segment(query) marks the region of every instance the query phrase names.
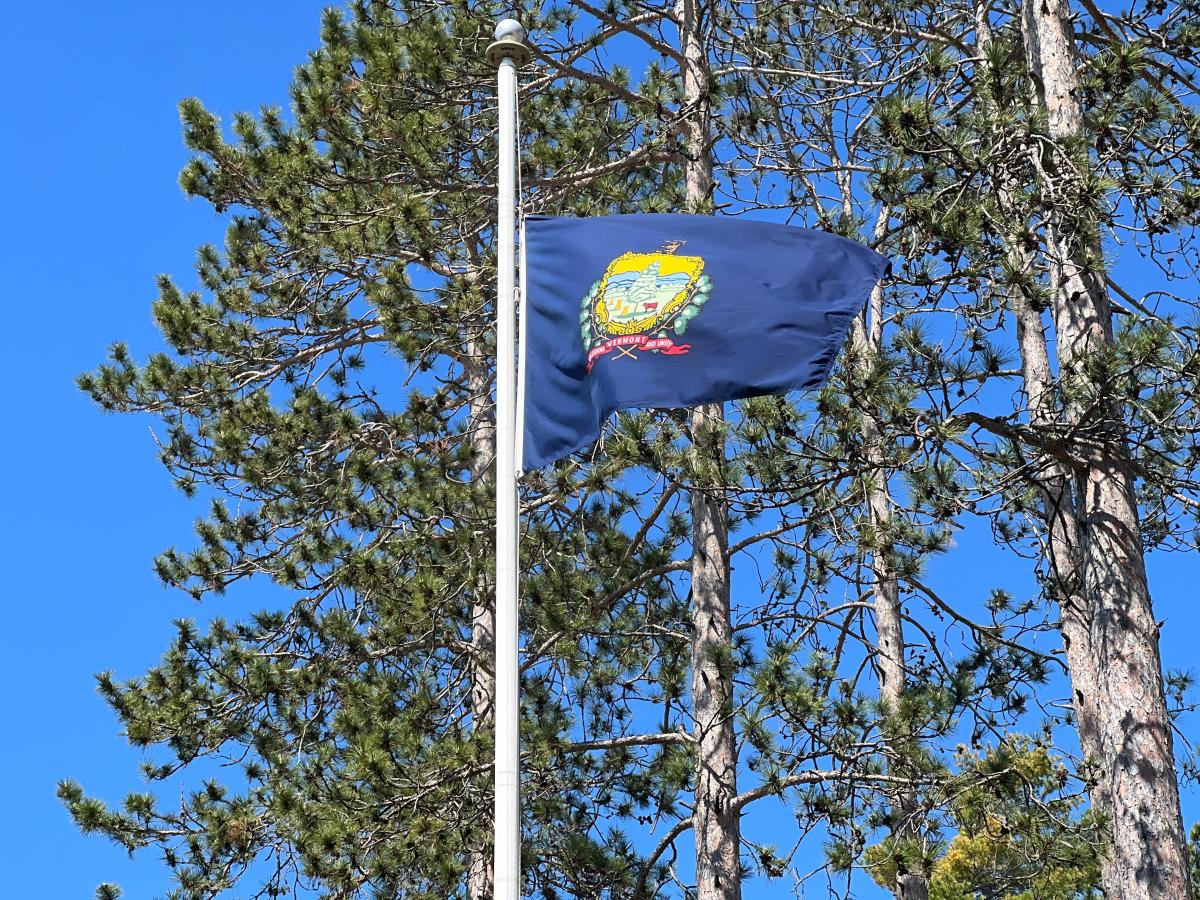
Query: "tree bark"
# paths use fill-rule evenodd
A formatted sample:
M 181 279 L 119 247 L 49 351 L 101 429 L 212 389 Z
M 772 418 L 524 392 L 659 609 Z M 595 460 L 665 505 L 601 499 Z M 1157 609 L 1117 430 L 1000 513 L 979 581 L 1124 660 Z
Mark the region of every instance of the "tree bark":
M 729 551 L 726 514 L 723 502 L 714 492 L 716 485 L 695 484 L 691 493 L 692 539 L 691 589 L 692 593 L 692 698 L 697 742 L 693 819 L 696 853 L 697 900 L 741 900 L 739 812 L 735 805 L 737 757 L 733 717 Z M 677 0 L 675 7 L 684 66 L 682 71 L 686 201 L 692 212 L 707 209 L 714 187 L 708 62 L 703 40 L 703 17 L 708 6 L 700 0 Z M 700 433 L 723 422 L 723 404 L 704 404 L 691 412 L 691 429 L 694 451 L 723 455 L 724 442 Z
M 1070 166 L 1057 162 L 1045 222 L 1060 382 L 1073 387 L 1064 412 L 1070 429 L 1089 435 L 1089 446 L 1078 449 L 1078 465 L 1051 508 L 1065 503 L 1069 486 L 1075 533 L 1063 533 L 1064 552 L 1074 545 L 1076 571 L 1064 572 L 1076 589 L 1062 608 L 1062 622 L 1082 749 L 1095 767 L 1092 799 L 1110 823 L 1112 844 L 1100 864 L 1105 896 L 1127 900 L 1180 900 L 1191 896 L 1169 716 L 1166 707 L 1156 624 L 1147 584 L 1133 472 L 1120 414 L 1089 382 L 1085 361 L 1113 342 L 1111 315 L 1102 254 L 1086 223 L 1091 210 L 1077 200 L 1077 178 Z M 1026 0 L 1021 13 L 1027 60 L 1060 152 L 1085 133 L 1074 41 L 1066 0 Z
M 868 410 L 862 417 L 863 438 L 870 476 L 865 488 L 866 501 L 877 543 L 872 551 L 873 603 L 877 640 L 875 664 L 878 672 L 880 699 L 889 717 L 900 709 L 906 690 L 906 643 L 898 583 L 884 547 L 891 524 L 891 497 L 886 478 L 878 422 Z M 855 319 L 852 331 L 853 346 L 860 365 L 869 366 L 880 349 L 882 337 L 882 287 L 877 285 L 870 296 L 870 329 L 864 315 Z M 921 819 L 915 789 L 901 788 L 897 793 L 891 808 L 891 835 L 895 844 L 900 845 L 919 839 Z M 896 871 L 895 900 L 928 900 L 928 879 L 923 867 L 917 871 Z M 886 724 L 888 748 L 896 758 L 902 756 L 912 744 L 912 736 L 897 730 L 895 723 Z M 885 229 L 887 218 L 880 216 L 878 232 Z
M 730 610 L 728 540 L 724 503 L 702 489 L 693 489 L 691 499 L 693 550 L 691 574 L 692 600 L 692 696 L 697 742 L 693 821 L 696 851 L 697 900 L 740 900 L 740 849 L 739 813 L 734 803 L 737 794 L 736 775 L 737 758 L 733 717 L 731 645 L 733 635 Z M 721 404 L 707 404 L 692 411 L 692 432 L 694 436 L 708 424 L 719 426 L 722 415 Z
M 495 614 L 492 590 L 486 575 L 481 571 L 472 604 L 471 623 L 472 671 L 471 698 L 472 727 L 477 731 L 490 723 L 495 692 L 495 676 L 490 664 L 494 656 Z M 469 401 L 471 455 L 470 470 L 473 482 L 487 480 L 494 458 L 495 428 L 491 413 L 489 370 L 478 341 L 472 340 L 467 344 L 464 362 Z M 484 900 L 492 895 L 492 855 L 490 842 L 484 841 L 482 846 L 471 848 L 468 863 L 468 897 L 472 900 Z

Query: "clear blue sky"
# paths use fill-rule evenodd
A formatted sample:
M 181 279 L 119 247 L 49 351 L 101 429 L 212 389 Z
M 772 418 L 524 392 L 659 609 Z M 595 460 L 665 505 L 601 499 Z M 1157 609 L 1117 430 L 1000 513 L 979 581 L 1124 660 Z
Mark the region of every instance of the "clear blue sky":
M 4 804 L 5 896 L 14 900 L 88 899 L 101 879 L 121 883 L 129 900 L 161 896 L 169 882 L 153 854 L 130 860 L 103 839 L 80 837 L 54 796 L 55 782 L 68 775 L 111 802 L 138 787 L 137 754 L 118 735 L 119 726 L 94 690 L 93 673 L 107 668 L 130 678 L 154 663 L 167 645 L 175 617 L 208 618 L 219 612 L 159 586 L 150 563 L 171 542 L 188 543 L 192 521 L 204 511 L 177 496 L 157 460 L 148 418 L 103 416 L 73 386 L 74 375 L 97 364 L 111 340 L 126 339 L 139 357 L 160 346 L 150 315 L 156 273 L 173 272 L 190 285 L 195 246 L 222 238 L 224 227 L 208 205 L 187 202 L 176 183 L 187 154 L 180 141 L 176 103 L 193 94 L 224 114 L 269 103 L 285 104 L 292 70 L 319 41 L 318 0 L 209 0 L 196 4 L 119 0 L 115 3 L 20 3 L 5 13 L 3 119 L 3 241 L 9 276 L 4 305 L 15 315 L 3 356 L 6 412 L 2 453 L 6 627 L 0 638 L 0 683 L 9 706 L 1 754 Z
M 318 42 L 320 4 L 314 0 L 207 0 L 202 4 L 157 4 L 128 0 L 114 4 L 21 4 L 5 16 L 3 120 L 3 236 L 8 272 L 5 303 L 12 323 L 2 360 L 6 410 L 2 458 L 6 628 L 0 638 L 0 683 L 9 702 L 6 739 L 0 747 L 4 799 L 5 896 L 16 898 L 85 898 L 102 879 L 121 883 L 128 899 L 158 896 L 168 887 L 164 871 L 152 854 L 132 860 L 102 839 L 80 837 L 53 795 L 57 779 L 74 777 L 90 792 L 115 802 L 138 785 L 137 753 L 124 745 L 113 717 L 94 691 L 93 673 L 107 668 L 131 678 L 155 663 L 172 634 L 171 619 L 230 613 L 161 589 L 151 567 L 152 556 L 173 542 L 188 545 L 192 522 L 204 509 L 177 496 L 156 459 L 149 418 L 103 416 L 72 386 L 75 375 L 100 361 L 108 342 L 125 339 L 139 358 L 160 346 L 149 314 L 156 272 L 172 272 L 188 285 L 195 246 L 222 238 L 223 225 L 209 207 L 184 200 L 175 179 L 187 157 L 179 138 L 176 102 L 196 95 L 223 117 L 267 103 L 286 104 L 291 71 Z M 1200 616 L 1185 585 L 1196 579 L 1195 558 L 1154 557 L 1152 575 L 1168 666 L 1190 668 Z M 1007 581 L 1005 572 L 978 573 L 986 558 L 968 542 L 936 572 L 936 582 L 954 596 Z M 1188 823 L 1200 816 L 1194 792 L 1184 789 Z M 1136 288 L 1138 272 L 1126 269 L 1122 280 Z M 769 887 L 748 890 L 748 900 L 766 897 Z

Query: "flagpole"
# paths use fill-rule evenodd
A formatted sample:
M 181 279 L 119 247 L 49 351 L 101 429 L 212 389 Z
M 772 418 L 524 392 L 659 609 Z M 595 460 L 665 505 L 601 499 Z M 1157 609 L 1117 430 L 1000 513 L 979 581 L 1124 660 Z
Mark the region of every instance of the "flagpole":
M 486 50 L 486 61 L 498 66 L 497 85 L 499 119 L 498 172 L 496 335 L 496 451 L 495 455 L 496 539 L 495 697 L 493 710 L 495 734 L 494 900 L 520 900 L 520 842 L 517 551 L 518 506 L 515 449 L 515 284 L 516 132 L 517 68 L 530 60 L 523 27 L 515 19 L 503 19 L 495 29 L 495 41 Z

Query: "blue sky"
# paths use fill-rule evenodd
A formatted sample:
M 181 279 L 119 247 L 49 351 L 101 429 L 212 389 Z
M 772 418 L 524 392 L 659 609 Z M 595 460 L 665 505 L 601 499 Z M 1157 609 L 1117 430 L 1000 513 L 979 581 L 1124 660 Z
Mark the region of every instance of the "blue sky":
M 149 418 L 104 416 L 74 388 L 73 378 L 99 361 L 111 340 L 126 340 L 139 358 L 160 346 L 150 316 L 155 274 L 170 271 L 188 285 L 195 246 L 222 238 L 223 225 L 209 207 L 184 200 L 175 179 L 187 156 L 180 142 L 176 102 L 196 95 L 224 117 L 265 103 L 286 104 L 291 71 L 318 42 L 320 3 L 309 0 L 208 0 L 203 4 L 152 4 L 127 0 L 118 4 L 21 5 L 6 15 L 5 68 L 3 106 L 3 243 L 7 257 L 11 328 L 2 361 L 8 417 L 0 452 L 3 465 L 3 534 L 9 573 L 5 583 L 6 628 L 0 638 L 0 684 L 9 698 L 8 737 L 1 748 L 4 795 L 11 813 L 3 818 L 7 897 L 86 898 L 101 879 L 119 882 L 129 898 L 158 896 L 168 887 L 164 871 L 152 854 L 131 860 L 101 839 L 80 837 L 53 795 L 56 780 L 72 776 L 90 792 L 114 802 L 138 785 L 137 753 L 126 746 L 109 711 L 94 691 L 93 673 L 107 668 L 131 678 L 155 662 L 172 634 L 172 619 L 230 613 L 237 596 L 212 609 L 161 588 L 151 568 L 152 557 L 171 543 L 188 544 L 192 523 L 205 509 L 177 495 L 158 463 Z M 1200 616 L 1185 585 L 1196 577 L 1194 557 L 1154 556 L 1151 574 L 1159 617 L 1167 619 L 1163 648 L 1167 667 L 1190 668 Z M 937 570 L 935 583 L 957 597 L 1008 581 L 1010 573 L 985 569 L 999 558 L 969 533 Z M 1184 789 L 1188 823 L 1200 816 L 1194 792 Z M 1122 280 L 1136 288 L 1139 273 L 1126 269 Z M 766 897 L 769 887 L 753 887 L 746 898 Z
M 20 4 L 6 13 L 3 113 L 3 239 L 10 276 L 6 305 L 16 317 L 2 360 L 7 413 L 0 453 L 3 460 L 3 539 L 11 570 L 3 591 L 9 616 L 0 641 L 0 682 L 8 699 L 8 738 L 0 749 L 5 815 L 5 897 L 44 900 L 87 898 L 100 880 L 118 881 L 132 900 L 161 895 L 168 886 L 164 870 L 152 854 L 133 860 L 102 839 L 80 837 L 53 795 L 57 779 L 74 776 L 90 791 L 115 802 L 138 785 L 138 753 L 125 746 L 112 715 L 94 691 L 93 673 L 107 668 L 131 678 L 158 660 L 179 617 L 207 618 L 217 612 L 161 587 L 150 566 L 153 556 L 174 541 L 187 546 L 193 520 L 205 511 L 176 494 L 156 458 L 150 418 L 105 416 L 74 388 L 73 378 L 101 360 L 110 341 L 127 340 L 138 357 L 160 347 L 150 314 L 156 273 L 171 272 L 190 285 L 195 246 L 222 238 L 223 226 L 209 206 L 184 199 L 176 178 L 186 159 L 175 104 L 193 94 L 224 114 L 269 103 L 285 104 L 292 71 L 319 42 L 319 1 L 209 0 L 202 4 L 157 4 L 127 0 L 111 4 Z

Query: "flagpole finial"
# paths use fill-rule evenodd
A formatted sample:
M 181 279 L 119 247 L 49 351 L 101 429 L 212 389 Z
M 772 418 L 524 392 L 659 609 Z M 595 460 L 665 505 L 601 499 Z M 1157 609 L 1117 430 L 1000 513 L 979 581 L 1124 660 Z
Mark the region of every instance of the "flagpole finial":
M 526 33 L 524 26 L 515 18 L 505 18 L 498 23 L 494 33 L 494 42 L 486 48 L 485 57 L 489 64 L 498 66 L 505 59 L 512 59 L 518 68 L 530 62 L 531 54 L 525 43 Z

